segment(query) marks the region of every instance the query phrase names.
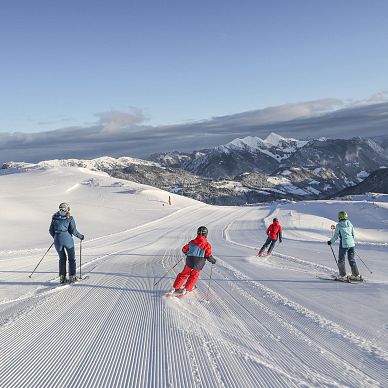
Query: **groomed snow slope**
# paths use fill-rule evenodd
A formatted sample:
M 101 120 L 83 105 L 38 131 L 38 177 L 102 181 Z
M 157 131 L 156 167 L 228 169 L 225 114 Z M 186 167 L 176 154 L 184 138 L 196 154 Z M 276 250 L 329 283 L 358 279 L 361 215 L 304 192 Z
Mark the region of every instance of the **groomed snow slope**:
M 0 175 L 1 244 L 0 249 L 0 387 L 297 387 L 301 386 L 332 387 L 339 386 L 362 387 L 388 386 L 388 271 L 387 267 L 388 211 L 386 199 L 375 200 L 285 203 L 243 207 L 214 207 L 148 187 L 78 168 L 55 168 L 7 171 Z M 52 241 L 47 231 L 51 215 L 62 201 L 70 202 L 78 228 L 87 237 L 82 246 L 82 272 L 87 279 L 71 285 L 58 285 L 56 252 L 50 251 L 32 278 L 27 278 Z M 358 258 L 359 269 L 368 280 L 363 284 L 345 284 L 316 278 L 335 272 L 335 261 L 326 242 L 338 209 L 347 209 L 361 237 L 356 251 L 374 273 L 369 273 Z M 196 228 L 202 224 L 207 225 L 217 263 L 212 269 L 208 263 L 201 274 L 197 290 L 182 299 L 163 297 L 184 265 L 180 263 L 155 287 L 155 282 L 181 259 L 180 247 L 194 236 Z M 256 249 L 265 240 L 265 228 L 275 215 L 285 227 L 284 240 L 271 257 L 256 258 Z M 167 204 L 169 194 L 173 205 Z

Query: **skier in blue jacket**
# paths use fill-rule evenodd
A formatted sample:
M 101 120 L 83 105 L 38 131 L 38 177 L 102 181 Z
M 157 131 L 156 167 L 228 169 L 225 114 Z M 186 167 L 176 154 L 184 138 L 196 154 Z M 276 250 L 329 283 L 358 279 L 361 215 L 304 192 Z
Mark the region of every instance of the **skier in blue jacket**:
M 347 255 L 352 274 L 349 277 L 349 279 L 354 280 L 363 280 L 359 273 L 355 259 L 355 247 L 354 232 L 354 228 L 352 224 L 348 219 L 348 214 L 344 211 L 340 211 L 338 214 L 338 219 L 339 221 L 336 226 L 334 234 L 331 240 L 327 242 L 329 246 L 339 238 L 340 238 L 340 242 L 338 260 L 338 267 L 341 280 L 347 278 L 345 264 L 345 257 L 347 253 Z
M 59 211 L 53 215 L 49 230 L 50 235 L 54 238 L 54 245 L 59 256 L 59 274 L 61 283 L 66 283 L 66 261 L 68 258 L 69 264 L 69 281 L 71 282 L 76 280 L 76 265 L 74 243 L 72 236 L 73 235 L 82 240 L 84 239 L 84 235 L 77 231 L 74 219 L 70 214 L 70 207 L 68 203 L 61 203 L 59 206 Z

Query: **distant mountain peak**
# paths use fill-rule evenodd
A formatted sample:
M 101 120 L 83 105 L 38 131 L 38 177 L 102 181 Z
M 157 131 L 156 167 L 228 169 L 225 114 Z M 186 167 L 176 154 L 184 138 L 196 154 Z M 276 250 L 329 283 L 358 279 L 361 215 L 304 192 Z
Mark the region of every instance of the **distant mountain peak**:
M 263 140 L 262 138 L 253 136 L 249 136 L 242 138 L 237 138 L 226 144 L 215 148 L 216 150 L 227 152 L 232 149 L 237 150 L 247 150 L 257 151 L 268 152 L 269 149 L 274 148 L 278 149 L 284 152 L 288 153 L 302 147 L 308 143 L 307 141 L 298 140 L 293 138 L 286 138 L 273 132 L 272 132 Z
M 252 136 L 246 136 L 248 137 L 241 138 L 237 138 L 226 144 L 219 147 L 230 149 L 230 148 L 239 149 L 244 149 L 248 148 L 255 149 L 266 148 L 266 146 L 264 142 L 261 138 Z
M 264 142 L 276 147 L 278 147 L 280 143 L 288 140 L 296 141 L 298 140 L 289 138 L 287 139 L 273 132 L 271 132 L 264 140 Z

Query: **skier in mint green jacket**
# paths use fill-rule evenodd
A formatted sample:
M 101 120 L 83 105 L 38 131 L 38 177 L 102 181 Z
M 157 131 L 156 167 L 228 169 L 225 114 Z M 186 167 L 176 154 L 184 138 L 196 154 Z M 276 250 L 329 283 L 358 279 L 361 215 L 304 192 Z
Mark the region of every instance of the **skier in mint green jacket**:
M 362 279 L 359 273 L 355 259 L 355 247 L 354 232 L 354 228 L 352 224 L 348 219 L 348 214 L 344 211 L 340 211 L 338 214 L 338 219 L 339 221 L 336 226 L 334 234 L 331 240 L 327 242 L 329 246 L 339 238 L 340 238 L 339 255 L 338 259 L 338 263 L 339 273 L 341 278 L 346 278 L 345 256 L 347 255 L 348 261 L 351 268 L 352 275 L 349 276 L 349 279 L 354 280 L 362 280 Z

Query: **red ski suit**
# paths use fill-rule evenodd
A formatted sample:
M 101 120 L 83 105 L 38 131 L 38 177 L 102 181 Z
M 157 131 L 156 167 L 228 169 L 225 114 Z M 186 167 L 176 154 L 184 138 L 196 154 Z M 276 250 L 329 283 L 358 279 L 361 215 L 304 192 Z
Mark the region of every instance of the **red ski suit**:
M 173 285 L 174 289 L 179 289 L 187 278 L 185 289 L 190 292 L 194 287 L 198 279 L 200 272 L 206 263 L 206 259 L 212 256 L 212 249 L 210 244 L 204 236 L 199 235 L 193 240 L 192 240 L 182 248 L 182 252 L 186 254 L 186 263 L 184 268 L 182 272 L 178 274 Z
M 278 221 L 274 221 L 267 229 L 267 234 L 269 238 L 273 240 L 277 240 L 279 235 L 281 241 L 282 233 L 282 228 Z

